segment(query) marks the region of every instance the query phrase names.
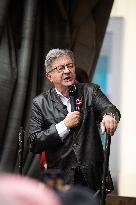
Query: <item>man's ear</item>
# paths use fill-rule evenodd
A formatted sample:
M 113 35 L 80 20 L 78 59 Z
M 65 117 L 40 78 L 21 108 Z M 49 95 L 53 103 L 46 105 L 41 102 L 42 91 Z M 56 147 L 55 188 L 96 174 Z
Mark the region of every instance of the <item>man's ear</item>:
M 46 73 L 45 75 L 47 79 L 51 82 L 52 82 L 52 78 L 50 73 Z

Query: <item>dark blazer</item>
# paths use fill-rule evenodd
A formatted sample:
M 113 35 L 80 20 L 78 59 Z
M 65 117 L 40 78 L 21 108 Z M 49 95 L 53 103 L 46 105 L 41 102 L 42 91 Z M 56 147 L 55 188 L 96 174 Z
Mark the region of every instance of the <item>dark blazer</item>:
M 109 101 L 107 97 L 103 94 L 98 85 L 92 84 L 77 84 L 77 97 L 82 99 L 83 103 L 81 110 L 81 120 L 80 125 L 75 128 L 71 129 L 69 134 L 64 138 L 60 138 L 56 129 L 55 125 L 64 119 L 68 113 L 65 105 L 64 106 L 54 88 L 51 88 L 47 93 L 43 93 L 33 99 L 31 116 L 29 126 L 29 139 L 28 139 L 30 151 L 34 153 L 39 153 L 46 149 L 46 153 L 48 168 L 53 168 L 62 169 L 64 172 L 65 183 L 73 183 L 74 173 L 75 167 L 78 166 L 80 167 L 85 178 L 90 188 L 96 190 L 100 187 L 101 183 L 102 168 L 103 160 L 103 148 L 98 128 L 98 124 L 106 113 L 111 113 L 120 118 L 120 113 L 118 109 Z

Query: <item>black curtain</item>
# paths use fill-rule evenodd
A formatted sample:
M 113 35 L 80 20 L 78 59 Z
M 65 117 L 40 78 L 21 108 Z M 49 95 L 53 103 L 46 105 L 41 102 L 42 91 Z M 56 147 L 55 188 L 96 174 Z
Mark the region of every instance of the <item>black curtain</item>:
M 18 135 L 20 126 L 23 126 L 24 131 L 27 126 L 30 110 L 32 98 L 41 92 L 48 89 L 50 86 L 49 82 L 44 77 L 44 59 L 47 52 L 53 48 L 68 48 L 73 50 L 76 58 L 77 66 L 82 67 L 88 74 L 91 77 L 93 73 L 101 46 L 107 24 L 113 1 L 114 0 L 53 0 L 55 1 L 47 0 L 4 0 L 0 2 L 0 171 L 5 172 L 18 172 Z M 27 145 L 27 136 L 24 134 L 23 169 L 23 174 L 26 175 L 37 177 L 39 172 L 39 166 L 38 157 L 29 153 Z

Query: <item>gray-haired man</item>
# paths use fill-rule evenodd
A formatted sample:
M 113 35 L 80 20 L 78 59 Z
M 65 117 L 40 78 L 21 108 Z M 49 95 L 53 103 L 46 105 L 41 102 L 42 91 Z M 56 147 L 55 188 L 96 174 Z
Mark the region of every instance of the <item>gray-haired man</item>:
M 45 60 L 46 76 L 54 85 L 47 93 L 43 93 L 33 99 L 31 117 L 29 127 L 29 144 L 30 150 L 34 153 L 39 153 L 46 150 L 46 154 L 48 169 L 59 169 L 63 170 L 65 183 L 74 184 L 79 184 L 87 186 L 94 190 L 98 190 L 101 186 L 101 182 L 103 158 L 103 149 L 99 133 L 97 124 L 101 122 L 101 128 L 103 133 L 106 132 L 113 136 L 120 118 L 120 112 L 108 99 L 101 91 L 98 85 L 80 83 L 76 84 L 75 64 L 73 52 L 69 50 L 61 49 L 51 49 L 47 55 Z M 79 103 L 80 101 L 80 109 L 71 112 L 71 103 L 69 94 L 69 90 L 72 85 L 76 85 L 76 92 L 75 101 Z

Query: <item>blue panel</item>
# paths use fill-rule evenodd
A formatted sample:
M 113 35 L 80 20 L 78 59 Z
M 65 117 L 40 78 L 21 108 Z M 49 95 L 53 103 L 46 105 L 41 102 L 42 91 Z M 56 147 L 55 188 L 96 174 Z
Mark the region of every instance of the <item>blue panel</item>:
M 98 61 L 95 72 L 92 82 L 97 84 L 100 85 L 102 91 L 106 94 L 107 94 L 107 83 L 108 67 L 108 56 L 100 56 L 98 60 Z

